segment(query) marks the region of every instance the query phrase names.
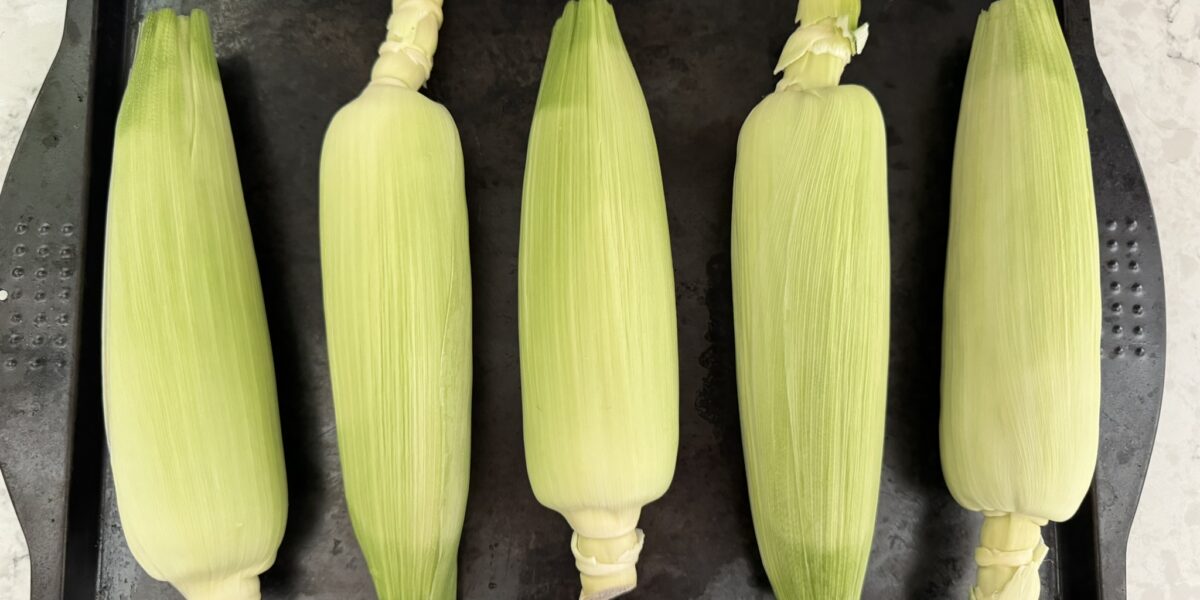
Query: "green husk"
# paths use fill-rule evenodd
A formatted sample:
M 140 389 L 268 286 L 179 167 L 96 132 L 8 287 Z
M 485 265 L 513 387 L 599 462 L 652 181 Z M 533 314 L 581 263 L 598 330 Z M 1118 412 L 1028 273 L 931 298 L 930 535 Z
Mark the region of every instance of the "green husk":
M 530 137 L 522 214 L 519 272 L 519 314 L 526 461 L 534 492 L 541 503 L 563 514 L 576 532 L 571 543 L 581 575 L 583 599 L 613 598 L 636 586 L 636 561 L 644 539 L 636 526 L 642 507 L 663 495 L 672 480 L 678 441 L 678 367 L 673 275 L 662 183 L 655 141 L 646 103 L 607 0 L 569 1 L 553 32 Z
M 102 328 L 104 404 L 110 456 L 123 530 L 134 556 L 152 577 L 170 582 L 190 600 L 259 599 L 258 575 L 273 564 L 286 521 L 286 488 L 274 374 L 262 293 L 207 16 L 198 10 L 185 17 L 165 9 L 150 15 L 141 28 L 135 60 L 117 122 L 107 221 Z
M 945 298 L 941 430 L 942 468 L 953 495 L 962 506 L 986 515 L 976 559 L 980 571 L 971 598 L 1005 600 L 1035 599 L 1039 592 L 1038 567 L 1046 553 L 1039 529 L 1049 521 L 1064 521 L 1074 514 L 1091 484 L 1097 454 L 1100 398 L 1100 304 L 1098 243 L 1089 147 L 1080 90 L 1055 11 L 1049 0 L 1000 0 L 980 17 L 967 73 L 956 146 Z
M 447 110 L 418 92 L 428 76 L 441 18 L 440 2 L 397 0 L 389 26 L 389 34 L 365 91 L 336 114 L 326 135 L 321 163 L 320 214 L 323 285 L 329 354 L 340 453 L 349 512 L 379 597 L 384 600 L 456 598 L 457 556 L 468 491 L 472 368 L 471 288 L 463 158 L 457 129 Z
M 873 536 L 881 468 L 887 384 L 889 320 L 889 253 L 885 134 L 882 116 L 873 96 L 861 86 L 837 85 L 843 68 L 865 39 L 865 28 L 857 31 L 858 1 L 800 2 L 801 28 L 790 40 L 779 66 L 784 75 L 778 90 L 764 99 L 748 118 L 740 135 L 735 176 L 732 250 L 739 398 L 744 448 L 753 517 L 760 552 L 775 594 L 782 599 L 859 599 Z

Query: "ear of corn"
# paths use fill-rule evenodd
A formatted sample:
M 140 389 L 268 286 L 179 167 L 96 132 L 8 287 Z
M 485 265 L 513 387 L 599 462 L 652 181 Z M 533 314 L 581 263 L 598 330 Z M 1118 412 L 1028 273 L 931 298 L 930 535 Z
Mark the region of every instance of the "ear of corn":
M 739 402 L 750 496 L 758 545 L 773 588 L 779 599 L 859 599 L 873 535 L 880 477 L 887 384 L 889 324 L 889 244 L 884 121 L 873 96 L 861 86 L 837 85 L 843 68 L 865 40 L 865 28 L 857 28 L 858 2 L 805 0 L 800 3 L 801 27 L 788 42 L 778 68 L 784 72 L 778 90 L 763 100 L 742 126 L 735 173 L 732 254 Z
M 612 598 L 636 586 L 635 566 L 644 536 L 636 527 L 642 507 L 664 494 L 673 476 L 678 439 L 678 370 L 673 275 L 663 190 L 656 147 L 647 107 L 608 1 L 604 0 L 569 1 L 553 33 L 530 138 L 522 214 L 519 272 L 519 314 L 526 461 L 533 489 L 539 502 L 563 514 L 575 532 L 571 545 L 581 575 L 583 599 Z
M 259 599 L 258 575 L 273 564 L 286 521 L 286 489 L 272 359 L 260 282 L 207 17 L 198 11 L 184 17 L 167 10 L 150 14 L 141 29 L 135 60 L 118 118 L 109 199 L 104 277 L 102 351 L 105 413 L 112 470 L 124 532 L 134 556 L 152 577 L 170 582 L 190 600 Z
M 463 523 L 469 478 L 471 377 L 471 288 L 463 160 L 457 128 L 447 110 L 418 92 L 429 75 L 441 19 L 440 0 L 396 0 L 388 34 L 366 90 L 337 114 L 327 132 L 322 155 L 320 185 L 323 288 L 330 364 L 340 452 L 350 517 L 381 600 L 450 599 L 456 597 L 457 551 Z
M 1086 124 L 1078 82 L 1050 0 L 1000 0 L 980 17 L 970 60 L 960 116 L 953 177 L 949 251 L 946 278 L 941 427 L 942 465 L 951 492 L 962 506 L 986 515 L 976 559 L 980 571 L 971 598 L 1016 600 L 1038 598 L 1038 567 L 1047 551 L 1041 541 L 1040 526 L 1073 516 L 1092 480 L 1097 453 L 1100 398 L 1100 299 L 1096 219 Z

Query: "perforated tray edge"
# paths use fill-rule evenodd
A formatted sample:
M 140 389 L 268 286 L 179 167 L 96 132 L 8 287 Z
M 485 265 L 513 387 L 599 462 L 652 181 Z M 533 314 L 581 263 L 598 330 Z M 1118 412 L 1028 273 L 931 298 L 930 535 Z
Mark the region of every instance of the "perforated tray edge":
M 1104 325 L 1103 336 L 1101 447 L 1095 482 L 1079 517 L 1090 516 L 1095 537 L 1107 542 L 1097 546 L 1096 566 L 1102 599 L 1121 600 L 1126 597 L 1126 547 L 1154 444 L 1162 398 L 1166 356 L 1166 302 L 1162 263 L 1156 223 L 1149 193 L 1133 144 L 1097 57 L 1089 0 L 1067 0 L 1065 29 L 1083 94 L 1091 143 L 1100 237 Z
M 72 472 L 81 332 L 90 181 L 93 63 L 95 52 L 95 20 L 98 4 L 90 0 L 68 0 L 62 41 L 19 142 L 0 196 L 0 289 L 6 298 L 0 305 L 0 464 L 30 551 L 33 598 L 56 598 L 62 596 L 68 539 L 68 501 Z

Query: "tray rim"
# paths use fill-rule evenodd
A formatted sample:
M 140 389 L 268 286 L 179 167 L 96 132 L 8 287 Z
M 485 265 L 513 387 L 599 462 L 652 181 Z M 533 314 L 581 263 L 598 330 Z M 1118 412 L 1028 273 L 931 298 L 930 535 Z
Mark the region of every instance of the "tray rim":
M 123 52 L 126 40 L 98 40 L 102 33 L 102 22 L 115 19 L 111 14 L 105 15 L 101 9 L 102 5 L 110 8 L 117 4 L 122 4 L 120 20 L 124 20 L 130 9 L 129 0 L 104 1 L 98 0 L 67 0 L 67 19 L 71 21 L 72 15 L 90 31 L 85 42 L 73 42 L 65 35 L 58 52 L 46 77 L 47 84 L 79 77 L 81 66 L 87 67 L 84 75 L 87 82 L 88 108 L 85 121 L 74 125 L 82 130 L 86 140 L 85 146 L 93 150 L 103 145 L 100 141 L 106 135 L 95 130 L 96 87 L 97 71 L 103 68 L 102 45 L 110 48 L 120 45 Z M 54 584 L 39 585 L 35 582 L 66 581 L 72 569 L 71 561 L 72 551 L 68 549 L 72 536 L 88 535 L 88 528 L 78 526 L 80 520 L 94 513 L 94 520 L 99 521 L 99 505 L 90 511 L 78 501 L 77 481 L 81 480 L 71 466 L 80 461 L 80 452 L 88 450 L 85 444 L 68 447 L 68 480 L 63 482 L 62 488 L 69 491 L 67 495 L 67 507 L 72 518 L 63 520 L 61 524 L 62 549 L 57 556 L 41 559 L 58 566 L 50 568 L 58 574 L 44 574 L 46 569 L 39 565 L 32 566 L 32 570 L 36 572 L 33 598 L 57 597 Z M 1084 71 L 1093 71 L 1099 74 L 1097 85 L 1103 86 L 1100 96 L 1106 93 L 1111 96 L 1095 53 L 1088 0 L 1055 0 L 1064 22 L 1064 30 L 1082 81 Z M 1131 512 L 1124 528 L 1125 539 L 1120 540 L 1119 558 L 1099 556 L 1095 568 L 1101 582 L 1101 593 L 1104 598 L 1116 599 L 1125 597 L 1125 545 L 1134 516 Z M 96 163 L 104 153 L 84 152 L 85 164 L 81 166 L 85 174 L 83 189 L 78 196 L 83 214 L 90 209 L 95 213 L 103 213 L 95 207 L 104 205 L 102 201 L 98 204 L 93 201 L 98 191 L 102 194 L 104 187 L 97 187 L 98 180 L 107 181 L 107 165 Z M 87 379 L 79 371 L 79 361 L 72 361 L 72 368 L 68 377 L 76 383 L 69 384 L 74 390 L 70 398 L 70 416 L 68 440 L 73 442 L 79 434 L 75 421 L 84 417 L 79 411 L 79 395 L 82 379 Z M 40 139 L 42 133 L 29 125 L 23 132 L 15 154 L 30 152 L 31 140 Z M 34 113 L 53 109 L 44 95 L 39 95 L 29 119 L 32 124 Z M 1158 413 L 1161 408 L 1161 377 L 1154 413 L 1154 425 L 1149 432 L 1151 442 L 1156 431 Z M 1132 495 L 1135 508 L 1145 480 L 1144 469 L 1137 481 L 1137 490 Z M 1145 179 L 1135 153 L 1132 157 L 1141 186 L 1145 189 Z M 87 252 L 101 242 L 89 241 L 81 251 L 81 259 L 99 252 Z M 80 284 L 86 297 L 99 297 L 91 289 L 99 290 L 99 285 L 90 285 Z M 29 515 L 34 514 L 30 507 L 17 507 L 20 520 L 24 524 Z M 1097 548 L 1104 547 L 1098 529 L 1100 524 L 1093 521 L 1094 532 Z M 1116 112 L 1116 119 L 1120 120 L 1119 110 L 1111 100 L 1102 109 Z M 94 231 L 93 225 L 97 220 L 93 214 L 86 229 Z M 1147 464 L 1153 448 L 1152 444 L 1144 453 Z M 1121 124 L 1126 143 L 1130 143 L 1128 133 Z M 4 196 L 16 195 L 15 191 L 7 189 Z M 98 554 L 93 556 L 93 562 L 98 562 Z M 100 494 L 98 487 L 95 493 L 97 500 Z M 1089 494 L 1089 502 L 1095 501 Z M 112 83 L 111 87 L 122 87 Z M 1164 343 L 1166 334 L 1164 329 L 1163 337 Z M 123 72 L 119 80 L 124 79 Z M 117 101 L 120 94 L 117 89 Z M 93 574 L 96 570 L 93 563 Z

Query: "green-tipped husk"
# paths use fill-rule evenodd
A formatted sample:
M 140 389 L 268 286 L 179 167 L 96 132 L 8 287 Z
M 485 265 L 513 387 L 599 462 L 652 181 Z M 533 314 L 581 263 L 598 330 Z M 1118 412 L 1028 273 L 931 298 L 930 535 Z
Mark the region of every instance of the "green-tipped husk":
M 1038 567 L 1046 554 L 1039 529 L 1049 521 L 1064 521 L 1076 512 L 1091 482 L 1097 454 L 1100 399 L 1100 301 L 1098 244 L 1088 137 L 1079 86 L 1054 9 L 1049 0 L 999 0 L 980 17 L 968 69 L 956 142 L 945 296 L 941 430 L 942 466 L 950 491 L 962 506 L 986 515 L 975 559 L 980 569 L 970 597 L 980 600 L 1034 600 L 1039 594 Z
M 553 32 L 530 137 L 522 214 L 519 272 L 519 308 L 525 451 L 530 480 L 539 502 L 563 514 L 574 530 L 571 547 L 581 574 L 583 599 L 601 600 L 625 593 L 636 585 L 636 564 L 644 537 L 636 527 L 642 507 L 663 495 L 672 479 L 678 440 L 678 375 L 673 275 L 662 184 L 655 141 L 644 97 L 618 30 L 613 10 L 606 0 L 570 1 Z
M 165 9 L 149 15 L 141 28 L 134 62 L 117 121 L 107 220 L 102 323 L 103 388 L 107 438 L 123 531 L 135 558 L 152 577 L 170 582 L 190 600 L 255 600 L 260 597 L 258 575 L 273 564 L 286 521 L 287 498 L 274 373 L 263 298 L 232 138 L 207 18 L 200 10 L 183 17 Z

